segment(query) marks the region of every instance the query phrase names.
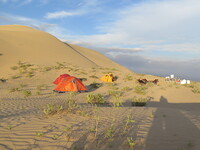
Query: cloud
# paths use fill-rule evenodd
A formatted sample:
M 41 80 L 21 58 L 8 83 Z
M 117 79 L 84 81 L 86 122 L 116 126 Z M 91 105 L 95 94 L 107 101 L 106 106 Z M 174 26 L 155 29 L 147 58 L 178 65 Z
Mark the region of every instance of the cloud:
M 199 46 L 200 37 L 199 36 L 200 32 L 199 28 L 200 24 L 200 1 L 196 0 L 170 0 L 166 1 L 152 0 L 150 1 L 146 1 L 139 3 L 130 5 L 127 7 L 122 8 L 119 12 L 116 12 L 110 22 L 99 24 L 97 28 L 101 34 L 97 34 L 77 37 L 77 39 L 87 43 L 89 42 L 94 43 L 98 45 L 104 46 L 138 47 L 151 51 L 155 50 L 166 51 L 187 51 L 200 52 L 200 44 Z
M 64 18 L 65 17 L 77 15 L 77 13 L 68 12 L 64 11 L 56 11 L 58 12 L 48 13 L 47 14 L 45 17 L 47 19 L 53 19 Z
M 199 76 L 200 72 L 199 67 L 200 69 L 200 60 L 198 59 L 182 61 L 172 60 L 162 60 L 152 59 L 141 55 L 135 54 L 129 55 L 131 54 L 122 54 L 124 55 L 119 55 L 114 57 L 111 55 L 109 55 L 110 58 L 120 64 L 124 66 L 137 73 L 149 74 L 154 75 L 163 76 L 163 77 L 167 76 L 171 74 L 175 74 L 176 77 L 180 77 L 181 79 L 185 79 L 184 78 L 196 81 L 200 81 L 200 77 Z

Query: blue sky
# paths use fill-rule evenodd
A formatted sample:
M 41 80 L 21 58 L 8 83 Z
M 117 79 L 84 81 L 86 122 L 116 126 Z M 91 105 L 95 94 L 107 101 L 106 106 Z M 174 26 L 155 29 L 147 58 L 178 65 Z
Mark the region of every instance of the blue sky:
M 200 58 L 200 2 L 199 0 L 57 0 L 0 0 L 0 25 L 13 24 L 18 24 L 30 26 L 50 33 L 64 41 L 94 49 L 103 53 L 112 59 L 133 70 L 141 73 L 149 70 L 143 66 L 143 70 L 135 68 L 131 68 L 135 65 L 129 63 L 140 63 L 135 61 L 130 62 L 125 60 L 121 61 L 122 56 L 128 56 L 131 60 L 138 56 L 141 58 L 141 64 L 146 61 L 150 63 L 155 62 L 169 64 L 169 62 L 174 62 L 171 70 L 166 66 L 166 73 L 162 72 L 163 68 L 162 67 L 151 74 L 160 74 L 164 75 L 170 73 L 176 72 L 176 73 L 189 78 L 193 78 L 200 81 L 200 77 L 195 77 L 185 74 L 183 70 L 177 71 L 177 69 L 172 70 L 176 64 L 184 65 L 185 63 L 190 64 L 188 67 L 193 68 L 194 62 L 199 62 Z M 190 74 L 196 73 L 196 68 L 191 70 Z M 199 68 L 198 74 L 200 72 L 200 65 L 196 64 Z

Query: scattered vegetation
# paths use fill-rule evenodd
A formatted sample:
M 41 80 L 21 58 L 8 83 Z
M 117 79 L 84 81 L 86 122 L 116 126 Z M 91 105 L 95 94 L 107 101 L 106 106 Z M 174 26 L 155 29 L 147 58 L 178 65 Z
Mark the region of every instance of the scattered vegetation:
M 125 120 L 125 124 L 123 132 L 124 135 L 127 131 L 128 127 L 130 123 L 136 123 L 134 122 L 136 121 L 131 119 L 131 115 L 127 115 L 127 119 Z
M 75 110 L 79 107 L 76 101 L 75 97 L 77 94 L 77 92 L 70 92 L 68 96 L 67 97 L 66 106 L 68 111 L 71 112 Z
M 129 74 L 128 74 L 122 79 L 125 81 L 132 81 L 133 79 L 133 77 Z
M 48 103 L 46 107 L 43 111 L 45 115 L 52 115 L 62 111 L 63 110 L 63 106 L 61 105 L 49 104 Z
M 145 86 L 139 85 L 135 86 L 134 89 L 135 93 L 142 94 L 140 95 L 144 95 L 148 92 L 145 90 L 149 89 Z
M 36 136 L 39 137 L 43 136 L 44 132 L 36 132 Z
M 91 94 L 88 94 L 86 95 L 87 103 L 92 104 L 105 104 L 106 102 L 106 101 L 102 94 L 96 93 L 98 94 L 89 93 Z
M 136 143 L 133 139 L 132 137 L 128 137 L 127 140 L 129 147 L 132 148 L 134 147 Z
M 29 90 L 22 90 L 22 93 L 24 96 L 26 98 L 32 95 L 32 92 Z
M 146 104 L 149 100 L 149 98 L 138 98 L 134 97 L 131 101 L 131 105 L 134 106 L 146 106 Z

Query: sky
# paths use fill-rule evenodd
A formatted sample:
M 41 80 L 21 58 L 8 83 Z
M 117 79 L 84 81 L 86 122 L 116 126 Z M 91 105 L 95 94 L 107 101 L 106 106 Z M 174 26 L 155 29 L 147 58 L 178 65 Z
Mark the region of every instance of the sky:
M 16 24 L 25 25 L 47 32 L 55 36 L 62 41 L 93 49 L 102 53 L 111 59 L 135 72 L 163 76 L 167 76 L 173 73 L 177 77 L 198 81 L 200 81 L 200 8 L 200 0 L 56 0 L 0 0 L 0 25 Z

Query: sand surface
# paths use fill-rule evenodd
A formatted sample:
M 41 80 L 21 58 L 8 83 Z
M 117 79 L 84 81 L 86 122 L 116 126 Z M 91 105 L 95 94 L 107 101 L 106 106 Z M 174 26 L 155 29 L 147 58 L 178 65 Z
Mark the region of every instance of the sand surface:
M 64 44 L 54 37 L 46 33 L 28 27 L 18 26 L 1 26 L 0 29 L 1 65 L 4 73 L 1 72 L 0 91 L 0 150 L 68 150 L 127 150 L 131 149 L 138 150 L 200 150 L 200 92 L 200 83 L 194 82 L 186 86 L 178 84 L 172 81 L 167 81 L 163 78 L 154 76 L 134 73 L 116 64 L 107 58 L 97 52 L 74 45 L 68 45 Z M 66 73 L 79 78 L 85 78 L 84 84 L 87 88 L 89 92 L 79 93 L 70 97 L 70 93 L 56 93 L 52 91 L 56 86 L 52 83 L 59 75 Z M 91 94 L 102 94 L 108 104 L 95 106 L 87 103 L 86 95 Z M 107 72 L 111 72 L 118 77 L 114 83 L 105 83 L 98 79 Z M 132 106 L 131 101 L 134 97 L 139 98 L 148 98 L 149 100 L 145 107 Z M 141 86 L 136 80 L 145 78 L 149 80 L 159 79 L 158 85 L 150 84 Z M 62 106 L 62 110 L 48 115 L 43 112 L 51 105 L 55 107 Z M 70 109 L 66 105 L 70 98 L 76 101 L 77 105 Z M 118 107 L 114 107 L 114 103 L 118 100 L 122 102 L 122 106 Z M 112 92 L 121 93 L 117 100 L 111 93 Z M 36 50 L 39 46 L 35 43 L 42 41 L 41 45 L 42 49 Z M 53 43 L 50 47 L 52 53 L 48 53 L 47 45 Z M 96 83 L 102 86 L 94 88 L 90 85 Z M 137 91 L 137 87 L 145 87 L 145 89 Z M 20 64 L 18 61 L 19 57 L 23 58 Z M 73 58 L 79 59 L 75 64 Z M 28 37 L 24 45 L 24 37 Z M 58 51 L 67 54 L 63 56 Z M 45 53 L 49 55 L 43 59 Z M 31 95 L 27 95 L 27 91 L 31 92 Z M 29 54 L 36 56 L 32 58 Z M 33 34 L 38 38 L 33 38 Z M 38 40 L 39 36 L 42 39 Z M 30 38 L 33 45 L 31 45 Z M 71 57 L 67 56 L 68 53 Z

